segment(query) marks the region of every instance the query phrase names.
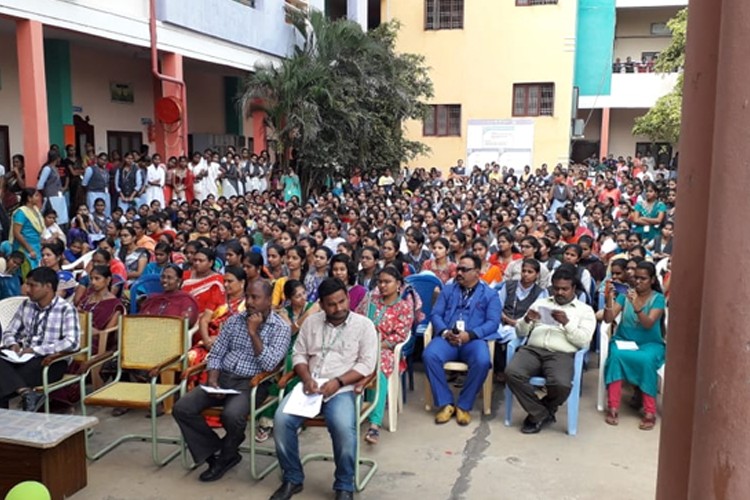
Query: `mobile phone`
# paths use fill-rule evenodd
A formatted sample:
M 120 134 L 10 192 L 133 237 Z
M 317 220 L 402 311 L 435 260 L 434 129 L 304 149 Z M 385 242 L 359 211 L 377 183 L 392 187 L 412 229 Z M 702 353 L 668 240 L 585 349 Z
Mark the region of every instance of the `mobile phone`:
M 617 294 L 627 294 L 627 293 L 629 289 L 628 285 L 621 283 L 612 281 L 613 287 Z

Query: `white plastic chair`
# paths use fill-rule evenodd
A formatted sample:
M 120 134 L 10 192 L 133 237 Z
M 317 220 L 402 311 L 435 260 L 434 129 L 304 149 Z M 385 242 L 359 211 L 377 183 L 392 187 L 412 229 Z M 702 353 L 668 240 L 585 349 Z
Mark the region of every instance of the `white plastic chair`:
M 0 300 L 0 327 L 2 327 L 2 331 L 6 331 L 13 317 L 20 306 L 28 297 L 22 296 L 17 296 Z
M 399 362 L 401 358 L 402 349 L 411 338 L 411 333 L 410 331 L 404 342 L 397 344 L 394 349 L 394 368 L 387 381 L 388 386 L 387 397 L 388 425 L 388 430 L 394 433 L 397 429 L 397 425 L 398 413 L 402 411 L 403 407 L 403 398 L 401 394 L 402 389 L 401 376 L 399 372 Z
M 72 271 L 77 279 L 79 278 L 81 274 L 85 272 L 86 267 L 92 259 L 94 254 L 95 250 L 93 250 L 84 254 L 75 261 L 71 263 L 61 266 L 61 269 L 67 271 Z

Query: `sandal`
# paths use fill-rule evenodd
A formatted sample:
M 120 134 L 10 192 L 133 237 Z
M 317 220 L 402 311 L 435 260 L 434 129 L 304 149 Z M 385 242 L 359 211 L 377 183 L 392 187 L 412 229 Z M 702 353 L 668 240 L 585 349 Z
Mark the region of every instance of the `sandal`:
M 619 420 L 618 411 L 615 409 L 611 408 L 607 408 L 605 419 L 605 422 L 610 425 L 615 426 L 619 425 Z
M 256 433 L 254 438 L 257 443 L 262 443 L 268 440 L 270 436 L 272 431 L 272 427 L 262 426 L 258 426 Z
M 656 415 L 651 413 L 645 413 L 639 424 L 639 429 L 647 431 L 654 429 L 656 421 Z
M 111 412 L 112 417 L 119 417 L 129 412 L 130 410 L 129 408 L 117 407 L 118 408 L 114 408 Z
M 371 427 L 367 430 L 365 437 L 365 441 L 370 444 L 374 445 L 378 444 L 380 432 L 379 428 Z

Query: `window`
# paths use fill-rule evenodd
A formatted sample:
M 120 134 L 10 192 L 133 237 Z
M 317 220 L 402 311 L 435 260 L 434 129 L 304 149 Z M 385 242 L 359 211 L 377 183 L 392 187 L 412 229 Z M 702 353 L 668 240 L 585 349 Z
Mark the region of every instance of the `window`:
M 516 6 L 528 6 L 543 5 L 556 4 L 559 2 L 556 0 L 516 0 Z
M 433 105 L 429 107 L 428 112 L 423 121 L 423 136 L 461 136 L 461 105 Z
M 656 23 L 651 23 L 650 28 L 650 34 L 653 36 L 671 36 L 671 32 L 667 26 L 666 22 L 658 22 Z
M 252 8 L 255 8 L 256 6 L 256 0 L 234 0 L 237 2 L 248 6 Z
M 537 83 L 535 84 L 514 84 L 513 91 L 513 116 L 553 116 L 554 112 L 554 83 Z
M 142 132 L 114 131 L 107 131 L 107 145 L 109 151 L 118 150 L 123 156 L 126 152 L 135 150 L 136 151 L 140 150 L 142 143 Z
M 425 30 L 452 29 L 463 29 L 464 5 L 464 0 L 425 0 Z

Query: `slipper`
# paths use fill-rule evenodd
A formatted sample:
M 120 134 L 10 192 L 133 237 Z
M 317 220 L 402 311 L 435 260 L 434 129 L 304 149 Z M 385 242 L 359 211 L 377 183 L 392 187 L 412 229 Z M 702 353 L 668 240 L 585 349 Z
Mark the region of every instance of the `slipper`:
M 654 429 L 656 422 L 656 415 L 651 413 L 645 413 L 639 424 L 639 429 L 642 430 L 649 431 Z
M 374 445 L 378 444 L 379 440 L 380 430 L 377 428 L 372 427 L 367 430 L 365 437 L 365 441 L 370 444 Z
M 615 426 L 619 425 L 619 419 L 617 410 L 616 410 L 612 408 L 607 408 L 605 419 L 605 422 L 610 425 Z
M 112 410 L 111 415 L 115 417 L 118 417 L 123 415 L 129 412 L 131 410 L 128 408 L 117 407 Z

